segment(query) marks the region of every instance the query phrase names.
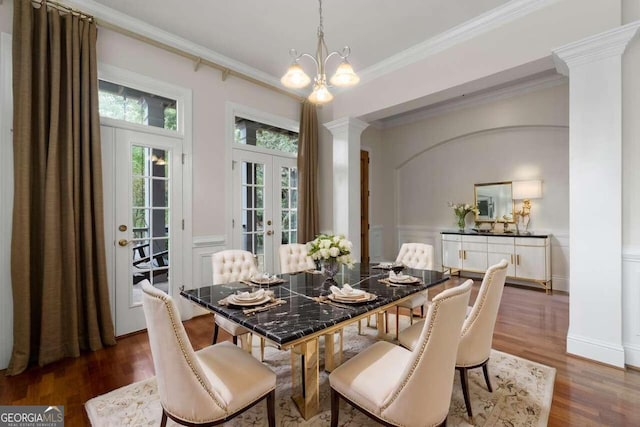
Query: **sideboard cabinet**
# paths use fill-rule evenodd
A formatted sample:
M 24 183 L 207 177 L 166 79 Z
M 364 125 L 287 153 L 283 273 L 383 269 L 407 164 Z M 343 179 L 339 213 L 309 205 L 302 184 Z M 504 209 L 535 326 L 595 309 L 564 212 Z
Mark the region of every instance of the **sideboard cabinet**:
M 442 265 L 444 270 L 449 270 L 452 274 L 463 271 L 478 273 L 484 273 L 488 268 L 506 258 L 508 264 L 507 276 L 511 279 L 534 282 L 542 286 L 549 294 L 552 290 L 550 252 L 550 239 L 548 235 L 523 235 L 448 231 L 441 232 L 442 240 Z

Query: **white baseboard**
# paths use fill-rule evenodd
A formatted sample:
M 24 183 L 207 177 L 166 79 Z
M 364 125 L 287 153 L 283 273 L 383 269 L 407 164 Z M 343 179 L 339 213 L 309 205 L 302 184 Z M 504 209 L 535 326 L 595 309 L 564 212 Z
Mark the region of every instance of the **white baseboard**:
M 625 368 L 625 349 L 621 346 L 572 334 L 568 334 L 567 339 L 567 352 L 579 356 L 617 367 Z
M 553 276 L 552 274 L 552 287 L 554 291 L 563 291 L 569 293 L 569 278 L 560 276 Z
M 624 345 L 625 355 L 625 365 L 632 366 L 636 368 L 640 368 L 640 347 L 632 345 Z

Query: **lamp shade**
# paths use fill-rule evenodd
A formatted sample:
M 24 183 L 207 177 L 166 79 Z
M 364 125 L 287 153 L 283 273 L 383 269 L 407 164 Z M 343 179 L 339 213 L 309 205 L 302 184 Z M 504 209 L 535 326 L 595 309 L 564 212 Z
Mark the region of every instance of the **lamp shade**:
M 334 75 L 331 77 L 330 82 L 335 86 L 342 87 L 346 87 L 354 85 L 358 83 L 360 79 L 354 71 L 350 63 L 345 59 L 338 67 Z
M 329 102 L 333 99 L 333 95 L 329 91 L 325 84 L 316 84 L 312 93 L 309 95 L 308 100 L 313 103 L 321 105 Z
M 286 73 L 281 79 L 282 84 L 287 87 L 297 89 L 302 88 L 306 86 L 310 83 L 311 79 L 304 71 L 300 65 L 295 61 L 289 68 Z
M 526 181 L 516 181 L 512 182 L 512 200 L 534 199 L 542 197 L 542 182 L 539 180 L 530 180 Z

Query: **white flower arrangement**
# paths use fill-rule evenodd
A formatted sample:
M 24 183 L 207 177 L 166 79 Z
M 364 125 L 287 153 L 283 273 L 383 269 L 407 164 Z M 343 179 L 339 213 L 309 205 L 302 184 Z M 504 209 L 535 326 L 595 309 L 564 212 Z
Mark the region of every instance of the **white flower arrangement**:
M 334 260 L 340 264 L 344 264 L 350 268 L 354 267 L 354 262 L 350 255 L 352 247 L 352 243 L 343 236 L 339 235 L 320 234 L 312 241 L 307 243 L 307 251 L 309 256 L 314 260 Z

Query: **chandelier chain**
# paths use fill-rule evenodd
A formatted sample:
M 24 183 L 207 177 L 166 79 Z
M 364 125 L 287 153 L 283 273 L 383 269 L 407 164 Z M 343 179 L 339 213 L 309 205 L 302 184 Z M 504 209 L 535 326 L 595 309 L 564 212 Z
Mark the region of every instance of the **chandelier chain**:
M 322 5 L 322 0 L 319 0 L 319 20 L 318 35 L 323 34 L 323 24 Z

